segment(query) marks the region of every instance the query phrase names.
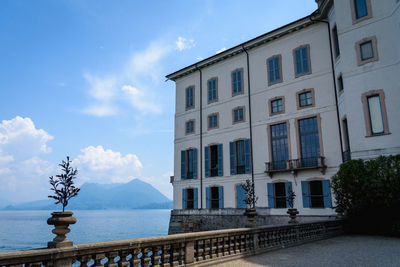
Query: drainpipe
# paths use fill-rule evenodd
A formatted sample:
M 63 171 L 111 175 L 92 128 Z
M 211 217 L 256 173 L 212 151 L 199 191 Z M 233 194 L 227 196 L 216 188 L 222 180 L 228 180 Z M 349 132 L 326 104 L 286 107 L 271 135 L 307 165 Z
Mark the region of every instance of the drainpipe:
M 199 71 L 200 75 L 200 88 L 199 92 L 200 104 L 200 161 L 199 159 L 200 165 L 200 208 L 203 209 L 203 175 L 202 162 L 203 158 L 202 153 L 203 149 L 202 140 L 202 98 L 202 72 L 200 68 L 196 65 L 196 69 Z
M 242 44 L 242 48 L 245 53 L 246 53 L 247 67 L 247 71 L 248 89 L 248 93 L 249 119 L 249 124 L 250 142 L 251 170 L 251 176 L 253 193 L 254 195 L 255 194 L 254 181 L 254 176 L 253 147 L 252 124 L 252 120 L 251 103 L 251 99 L 250 80 L 250 72 L 249 59 L 249 55 L 247 51 L 244 46 Z M 255 196 L 253 195 L 253 208 L 255 208 Z
M 335 103 L 336 107 L 336 111 L 338 127 L 340 143 L 341 154 L 342 162 L 344 162 L 343 151 L 343 147 L 342 134 L 340 120 L 338 105 L 337 89 L 336 80 L 336 76 L 334 66 L 333 50 L 332 45 L 332 40 L 329 21 L 321 20 L 317 19 L 313 19 L 314 14 L 318 11 L 319 10 L 317 10 L 310 15 L 310 20 L 313 21 L 318 22 L 322 22 L 326 24 L 328 28 L 329 42 L 330 52 L 332 75 L 334 85 Z

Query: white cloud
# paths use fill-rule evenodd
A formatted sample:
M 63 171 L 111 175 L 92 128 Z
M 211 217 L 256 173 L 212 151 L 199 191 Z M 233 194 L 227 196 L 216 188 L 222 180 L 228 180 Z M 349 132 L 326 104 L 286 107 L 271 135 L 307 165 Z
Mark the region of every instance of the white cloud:
M 140 90 L 130 85 L 123 85 L 121 90 L 125 93 L 129 100 L 132 106 L 141 111 L 145 113 L 149 112 L 152 113 L 161 113 L 161 109 L 160 106 L 150 101 L 146 98 L 146 93 L 145 95 L 144 90 Z
M 97 116 L 98 117 L 102 117 L 116 115 L 118 112 L 116 108 L 109 105 L 109 104 L 104 103 L 100 103 L 87 107 L 88 108 L 84 109 L 84 113 L 91 115 Z
M 13 202 L 27 201 L 46 198 L 48 191 L 48 182 L 47 177 L 54 171 L 54 164 L 39 158 L 40 155 L 51 152 L 51 148 L 46 143 L 54 138 L 42 129 L 37 129 L 30 118 L 23 118 L 18 116 L 10 120 L 3 120 L 0 126 L 0 185 L 0 195 L 4 198 L 6 198 Z
M 115 77 L 100 77 L 94 76 L 89 73 L 84 73 L 84 77 L 89 84 L 90 85 L 90 89 L 89 94 L 94 98 L 98 100 L 105 101 L 110 101 L 115 95 L 116 91 L 115 87 L 117 82 Z
M 175 43 L 176 43 L 176 48 L 180 51 L 187 49 L 189 49 L 195 46 L 195 43 L 193 39 L 187 39 L 183 37 L 180 36 Z
M 225 47 L 221 48 L 220 50 L 216 51 L 216 54 L 218 54 L 227 50 Z
M 73 163 L 78 169 L 78 177 L 80 182 L 112 183 L 119 182 L 127 182 L 136 177 L 140 176 L 140 172 L 143 166 L 137 156 L 133 154 L 127 154 L 124 156 L 119 152 L 115 152 L 110 149 L 106 150 L 101 146 L 93 147 L 95 146 L 90 146 L 81 150 L 82 154 L 78 155 L 73 161 Z
M 199 56 L 199 57 L 196 58 L 196 60 L 203 60 L 204 58 Z

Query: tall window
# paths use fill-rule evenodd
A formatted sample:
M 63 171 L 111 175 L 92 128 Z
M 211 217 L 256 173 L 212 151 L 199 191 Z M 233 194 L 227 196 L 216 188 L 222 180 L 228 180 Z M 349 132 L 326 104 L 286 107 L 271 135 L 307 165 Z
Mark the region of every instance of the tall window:
M 335 56 L 336 58 L 339 57 L 340 53 L 339 41 L 337 29 L 337 28 L 336 24 L 332 30 L 333 36 L 333 37 L 335 52 Z
M 270 128 L 271 143 L 272 153 L 272 165 L 274 170 L 286 169 L 286 160 L 288 160 L 288 146 L 287 127 L 286 123 L 280 123 L 282 124 L 272 125 Z
M 318 165 L 318 158 L 320 155 L 320 148 L 318 126 L 318 121 L 316 116 L 311 118 L 303 119 L 298 121 L 300 142 L 301 156 L 301 165 L 304 167 L 310 167 Z
M 223 176 L 223 147 L 222 143 L 217 145 L 205 146 L 205 177 L 208 177 Z
M 332 206 L 330 183 L 330 180 L 321 180 L 323 181 L 318 180 L 318 181 L 301 181 L 302 193 L 303 207 L 307 208 L 311 207 L 312 208 L 331 208 Z
M 231 175 L 238 174 L 250 173 L 251 169 L 250 156 L 250 139 L 245 139 L 247 140 L 240 140 L 232 142 L 230 142 L 230 171 Z
M 367 98 L 368 102 L 369 118 L 370 118 L 371 132 L 373 134 L 380 134 L 384 133 L 384 126 L 383 122 L 382 113 L 380 102 L 380 98 L 379 95 L 375 95 Z
M 193 148 L 194 149 L 182 150 L 181 153 L 181 179 L 197 179 L 197 149 Z
M 232 95 L 235 95 L 243 93 L 243 86 L 242 81 L 243 77 L 243 73 L 242 69 L 239 69 L 232 72 Z
M 218 114 L 212 114 L 208 116 L 208 129 L 211 129 L 218 128 Z
M 354 2 L 355 11 L 355 15 L 356 19 L 359 19 L 364 17 L 368 15 L 367 3 L 366 0 L 353 0 Z
M 208 81 L 208 103 L 214 102 L 217 101 L 217 78 L 213 78 L 209 80 Z
M 299 107 L 303 107 L 312 106 L 313 104 L 313 102 L 312 91 L 306 91 L 308 92 L 300 93 L 298 94 L 299 100 Z
M 186 93 L 185 91 L 186 97 L 186 109 L 189 109 L 194 108 L 194 87 L 189 87 L 187 88 L 186 89 Z
M 198 200 L 197 202 L 198 196 L 198 189 L 196 188 L 190 188 L 186 189 L 183 189 L 182 192 L 182 208 L 185 209 L 197 209 L 198 207 Z
M 281 76 L 281 57 L 279 56 L 273 56 L 267 60 L 268 76 L 268 81 L 269 85 L 280 82 L 282 81 Z
M 185 127 L 185 133 L 187 134 L 194 133 L 194 120 L 190 120 L 186 122 Z
M 289 208 L 290 204 L 287 197 L 289 196 L 289 194 L 292 190 L 292 183 L 290 182 L 279 182 L 277 183 L 267 183 L 268 197 L 268 207 L 271 208 Z
M 294 50 L 295 68 L 296 77 L 307 74 L 311 73 L 311 71 L 310 64 L 309 45 L 305 45 L 298 48 Z
M 233 110 L 233 123 L 236 123 L 244 121 L 244 108 L 242 107 L 238 108 L 237 108 Z
M 217 187 L 206 187 L 206 208 L 216 209 L 221 208 L 223 208 L 223 187 L 221 186 Z

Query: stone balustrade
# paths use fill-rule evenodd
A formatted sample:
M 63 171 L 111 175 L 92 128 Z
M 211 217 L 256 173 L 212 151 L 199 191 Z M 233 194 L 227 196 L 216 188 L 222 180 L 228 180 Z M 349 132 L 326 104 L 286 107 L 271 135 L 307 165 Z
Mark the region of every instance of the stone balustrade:
M 340 235 L 343 230 L 343 220 L 331 220 L 308 223 L 301 223 L 294 225 L 268 226 L 253 228 L 247 228 L 220 230 L 152 237 L 74 245 L 70 247 L 6 252 L 0 253 L 0 267 L 26 267 L 53 266 L 57 267 L 76 266 L 91 266 L 95 267 L 104 266 L 108 267 L 127 266 L 207 266 L 224 261 L 265 252 L 271 250 Z

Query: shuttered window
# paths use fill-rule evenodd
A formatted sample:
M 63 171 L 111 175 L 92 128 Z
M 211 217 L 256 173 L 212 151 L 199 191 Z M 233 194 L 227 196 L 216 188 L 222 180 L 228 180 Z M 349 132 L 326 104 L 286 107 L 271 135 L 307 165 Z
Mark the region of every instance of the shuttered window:
M 294 55 L 295 53 L 295 64 L 296 74 L 297 76 L 306 74 L 310 73 L 310 68 L 309 63 L 310 65 L 309 58 L 309 47 L 307 46 L 303 46 L 295 50 Z
M 217 187 L 207 187 L 206 190 L 206 208 L 216 209 L 221 208 L 223 208 L 223 187 L 221 186 Z
M 197 150 L 198 149 L 195 148 L 187 150 L 182 150 L 181 153 L 181 179 L 197 179 Z
M 209 104 L 211 102 L 217 101 L 217 79 L 215 78 L 208 80 L 208 100 Z
M 330 183 L 330 180 L 324 180 L 320 181 L 302 181 L 301 183 L 302 189 L 303 207 L 307 208 L 311 207 L 312 208 L 331 208 L 332 206 Z
M 186 99 L 185 97 L 186 101 L 186 109 L 189 109 L 194 107 L 194 87 L 189 87 L 187 88 L 186 89 L 186 93 L 185 91 Z
M 244 121 L 244 109 L 242 108 L 238 108 L 234 110 L 234 114 L 233 114 L 234 119 L 234 123 Z
M 206 146 L 205 149 L 205 177 L 208 177 L 223 176 L 223 153 L 222 144 L 217 144 L 219 145 Z
M 269 83 L 270 85 L 274 83 L 279 82 L 281 81 L 280 64 L 280 58 L 279 56 L 275 56 L 270 58 L 269 58 L 267 63 L 268 69 L 268 75 Z
M 182 208 L 185 209 L 198 209 L 198 189 L 196 188 L 189 188 L 187 189 L 182 189 Z
M 250 173 L 251 172 L 250 151 L 250 139 L 245 139 L 247 140 L 240 140 L 232 142 L 230 142 L 230 169 L 231 175 L 238 174 Z
M 234 95 L 241 94 L 243 91 L 242 79 L 243 73 L 241 69 L 240 69 L 232 72 L 232 95 Z
M 289 208 L 290 206 L 289 200 L 288 198 L 289 194 L 292 190 L 292 183 L 290 182 L 281 182 L 277 183 L 269 183 L 267 184 L 268 202 L 268 207 L 271 208 Z

